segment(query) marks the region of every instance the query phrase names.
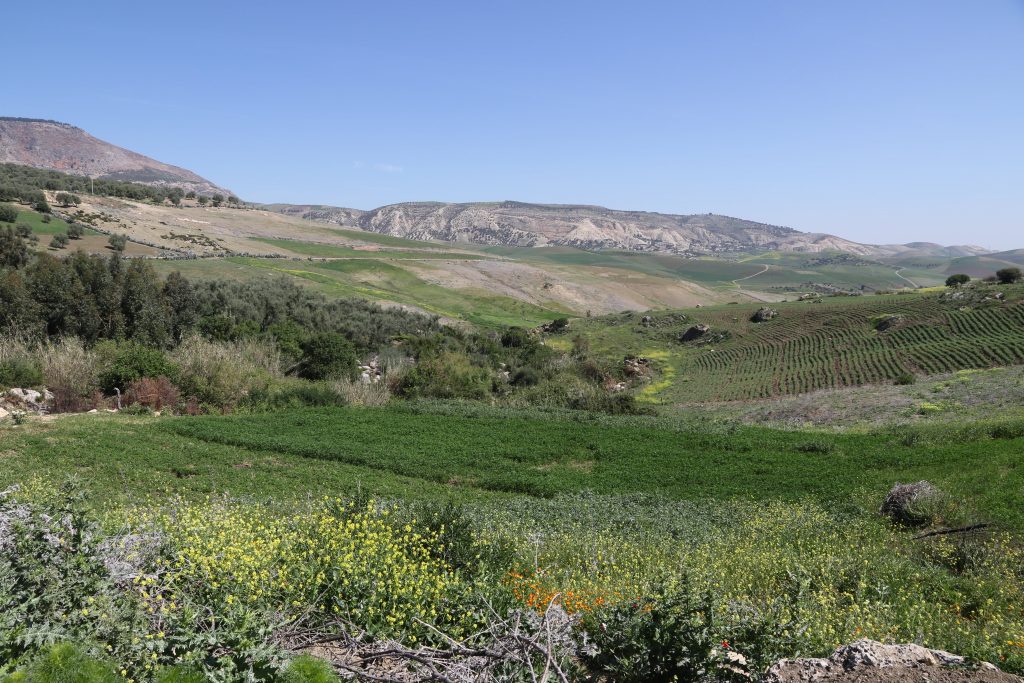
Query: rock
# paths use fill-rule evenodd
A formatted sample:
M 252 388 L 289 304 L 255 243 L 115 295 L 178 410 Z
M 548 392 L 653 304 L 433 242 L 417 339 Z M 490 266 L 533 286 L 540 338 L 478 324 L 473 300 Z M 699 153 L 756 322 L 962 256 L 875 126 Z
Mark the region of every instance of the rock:
M 625 374 L 630 377 L 647 376 L 649 373 L 650 360 L 646 358 L 627 356 L 623 362 L 623 369 Z
M 888 645 L 869 640 L 860 640 L 839 648 L 828 658 L 781 660 L 771 667 L 763 679 L 767 683 L 826 683 L 852 681 L 867 683 L 916 683 L 921 680 L 936 683 L 970 682 L 987 683 L 1022 683 L 1024 679 L 1002 672 L 989 663 L 972 667 L 965 658 L 943 651 L 930 649 L 914 644 L 902 644 Z
M 644 326 L 650 326 L 653 322 L 653 318 L 650 316 L 646 315 L 642 317 L 641 322 Z
M 0 421 L 1 421 L 9 417 L 10 417 L 11 413 L 7 410 L 4 407 L 0 406 Z
M 697 324 L 689 328 L 680 335 L 679 340 L 682 342 L 692 341 L 698 339 L 706 334 L 711 330 L 710 326 L 703 324 Z
M 923 480 L 916 483 L 904 484 L 897 483 L 890 490 L 880 508 L 879 513 L 899 523 L 914 526 L 922 525 L 929 521 L 929 516 L 926 511 L 921 510 L 920 505 L 930 499 L 935 500 L 942 494 L 928 481 Z
M 43 397 L 42 393 L 31 389 L 13 388 L 7 391 L 8 396 L 24 403 L 39 403 Z
M 94 408 L 86 412 L 89 414 L 94 414 L 98 413 L 98 409 Z
M 761 307 L 751 316 L 751 321 L 756 323 L 765 322 L 773 319 L 778 316 L 778 311 L 767 307 Z
M 891 329 L 904 321 L 904 315 L 894 314 L 882 316 L 876 319 L 874 326 L 876 330 L 883 332 Z

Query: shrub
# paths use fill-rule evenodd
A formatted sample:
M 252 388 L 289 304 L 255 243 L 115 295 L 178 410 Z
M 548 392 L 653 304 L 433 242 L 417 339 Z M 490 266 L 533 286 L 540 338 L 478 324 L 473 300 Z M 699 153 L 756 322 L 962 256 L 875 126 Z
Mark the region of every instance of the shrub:
M 84 234 L 84 228 L 80 225 L 76 223 L 68 223 L 67 234 L 68 238 L 73 240 L 77 240 L 82 238 Z
M 945 283 L 946 287 L 957 288 L 970 282 L 970 276 L 965 274 L 954 274 L 946 279 Z
M 169 361 L 162 351 L 133 342 L 118 344 L 107 342 L 96 347 L 101 356 L 107 356 L 106 366 L 100 375 L 100 387 L 104 392 L 113 393 L 116 388 L 126 388 L 132 381 L 145 377 L 153 378 L 161 376 L 175 378 L 179 375 L 177 367 Z
M 277 680 L 281 683 L 338 683 L 340 680 L 331 667 L 325 661 L 306 655 L 302 655 L 292 660 L 279 675 Z
M 354 378 L 357 365 L 357 361 L 355 349 L 350 341 L 340 334 L 328 332 L 314 335 L 301 344 L 303 354 L 298 375 L 307 379 L 316 380 Z
M 996 272 L 996 278 L 1000 284 L 1012 284 L 1022 280 L 1022 272 L 1020 268 L 1016 267 L 1002 268 Z
M 96 354 L 84 347 L 78 340 L 66 338 L 50 343 L 41 348 L 41 363 L 46 385 L 54 395 L 54 412 L 79 412 L 92 402 L 93 396 L 99 388 L 99 361 Z
M 14 206 L 7 204 L 0 204 L 0 222 L 13 223 L 17 220 L 18 212 Z
M 917 379 L 916 375 L 907 371 L 905 371 L 898 374 L 894 380 L 894 383 L 901 386 L 912 385 L 916 383 Z
M 254 393 L 268 394 L 273 380 L 280 375 L 280 354 L 272 344 L 252 339 L 233 342 L 210 342 L 194 334 L 185 339 L 172 355 L 178 369 L 178 375 L 174 377 L 185 396 L 196 398 L 199 402 L 226 408 L 234 407 Z
M 492 382 L 490 373 L 487 369 L 474 365 L 465 354 L 449 352 L 421 360 L 418 364 L 401 375 L 394 383 L 393 389 L 397 395 L 405 397 L 422 397 L 452 399 L 483 399 L 489 395 Z
M 34 350 L 26 339 L 16 336 L 2 336 L 0 340 L 0 388 L 23 387 L 30 387 L 42 385 L 45 378 L 35 356 Z
M 52 211 L 50 206 L 45 199 L 39 199 L 33 203 L 33 209 L 38 212 L 44 214 L 48 214 Z
M 598 676 L 605 676 L 620 683 L 637 683 L 653 681 L 696 681 L 713 679 L 716 672 L 714 652 L 717 643 L 711 617 L 712 607 L 708 598 L 698 598 L 690 593 L 685 578 L 677 587 L 656 589 L 651 597 L 596 610 L 586 616 L 585 627 L 597 651 L 583 656 L 585 664 Z
M 55 234 L 49 244 L 50 247 L 56 249 L 62 249 L 66 248 L 69 242 L 69 238 L 67 234 Z
M 138 404 L 153 410 L 161 410 L 165 407 L 175 407 L 180 399 L 180 392 L 167 377 L 162 376 L 155 378 L 144 377 L 133 381 L 127 387 L 126 398 L 128 405 Z
M 116 252 L 122 252 L 125 250 L 127 243 L 127 236 L 120 234 L 111 234 L 108 239 L 108 244 L 110 248 Z

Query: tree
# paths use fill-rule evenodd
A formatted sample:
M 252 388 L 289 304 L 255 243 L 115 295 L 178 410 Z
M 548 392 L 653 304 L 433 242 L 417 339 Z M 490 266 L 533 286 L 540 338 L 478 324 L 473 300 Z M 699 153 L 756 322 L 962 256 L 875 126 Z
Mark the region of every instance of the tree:
M 204 206 L 209 202 L 209 198 L 204 195 L 200 195 L 197 199 L 198 203 L 202 206 Z
M 62 249 L 66 248 L 69 242 L 69 238 L 67 234 L 60 233 L 62 234 L 55 234 L 52 239 L 49 246 L 56 249 Z
M 127 239 L 126 235 L 116 234 L 112 234 L 108 239 L 108 243 L 111 249 L 112 249 L 116 252 L 122 252 L 126 249 Z
M 1008 268 L 1001 269 L 996 272 L 996 278 L 1000 284 L 1012 284 L 1022 280 L 1022 272 L 1020 268 L 1014 267 L 1010 267 Z
M 68 225 L 67 234 L 68 238 L 73 240 L 77 240 L 82 238 L 84 234 L 84 228 L 80 224 L 74 223 L 69 223 Z
M 228 203 L 237 206 L 241 204 L 241 200 L 236 196 L 231 194 L 228 198 Z
M 29 259 L 29 252 L 28 247 L 23 238 L 16 233 L 15 229 L 8 226 L 0 228 L 0 267 L 20 268 L 26 265 Z
M 224 195 L 217 193 L 212 196 L 212 206 L 217 207 L 222 205 L 224 201 Z
M 945 282 L 945 286 L 953 288 L 957 288 L 967 283 L 971 280 L 970 276 L 963 274 L 952 274 Z
M 304 378 L 314 380 L 349 378 L 355 377 L 356 363 L 356 355 L 355 350 L 351 342 L 341 334 L 328 332 L 313 335 L 302 344 L 303 356 L 300 367 L 299 374 Z
M 80 204 L 80 198 L 76 195 L 66 192 L 58 192 L 55 196 L 56 201 L 63 207 L 76 206 Z
M 185 194 L 185 198 L 188 199 L 192 200 L 196 199 L 196 192 L 194 191 L 190 191 Z
M 51 213 L 51 208 L 47 201 L 43 198 L 44 199 L 38 199 L 33 203 L 33 207 L 36 211 L 40 213 L 47 214 Z
M 198 318 L 199 300 L 194 288 L 188 280 L 177 271 L 175 271 L 168 275 L 163 285 L 162 294 L 166 310 L 168 311 L 171 336 L 175 343 L 180 343 L 186 331 L 194 327 Z
M 8 204 L 0 204 L 0 222 L 13 223 L 17 220 L 18 212 L 16 208 Z

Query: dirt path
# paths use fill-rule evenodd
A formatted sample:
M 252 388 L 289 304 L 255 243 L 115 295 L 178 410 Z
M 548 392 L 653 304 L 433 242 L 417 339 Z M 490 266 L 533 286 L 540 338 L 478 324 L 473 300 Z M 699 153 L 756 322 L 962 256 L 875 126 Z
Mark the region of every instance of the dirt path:
M 901 274 L 902 268 L 895 270 L 895 275 L 900 278 L 907 282 L 916 289 L 919 286 L 915 282 L 906 277 Z
M 762 266 L 762 270 L 754 274 L 733 280 L 730 282 L 740 288 L 743 288 L 737 284 L 741 281 L 750 279 L 761 275 L 769 270 L 771 266 L 764 264 L 754 264 Z

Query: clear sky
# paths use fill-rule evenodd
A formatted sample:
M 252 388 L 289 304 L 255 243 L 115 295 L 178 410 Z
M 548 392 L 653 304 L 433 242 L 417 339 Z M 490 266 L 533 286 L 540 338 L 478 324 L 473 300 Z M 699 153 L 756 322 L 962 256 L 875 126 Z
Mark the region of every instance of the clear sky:
M 4 58 L 0 114 L 58 119 L 81 126 L 98 137 L 200 173 L 251 201 L 331 204 L 364 208 L 408 200 L 573 202 L 677 213 L 715 212 L 875 243 L 918 241 L 979 244 L 994 248 L 1024 247 L 1024 0 L 692 1 L 345 2 L 328 0 L 177 2 L 61 1 L 4 3 L 0 45 Z

